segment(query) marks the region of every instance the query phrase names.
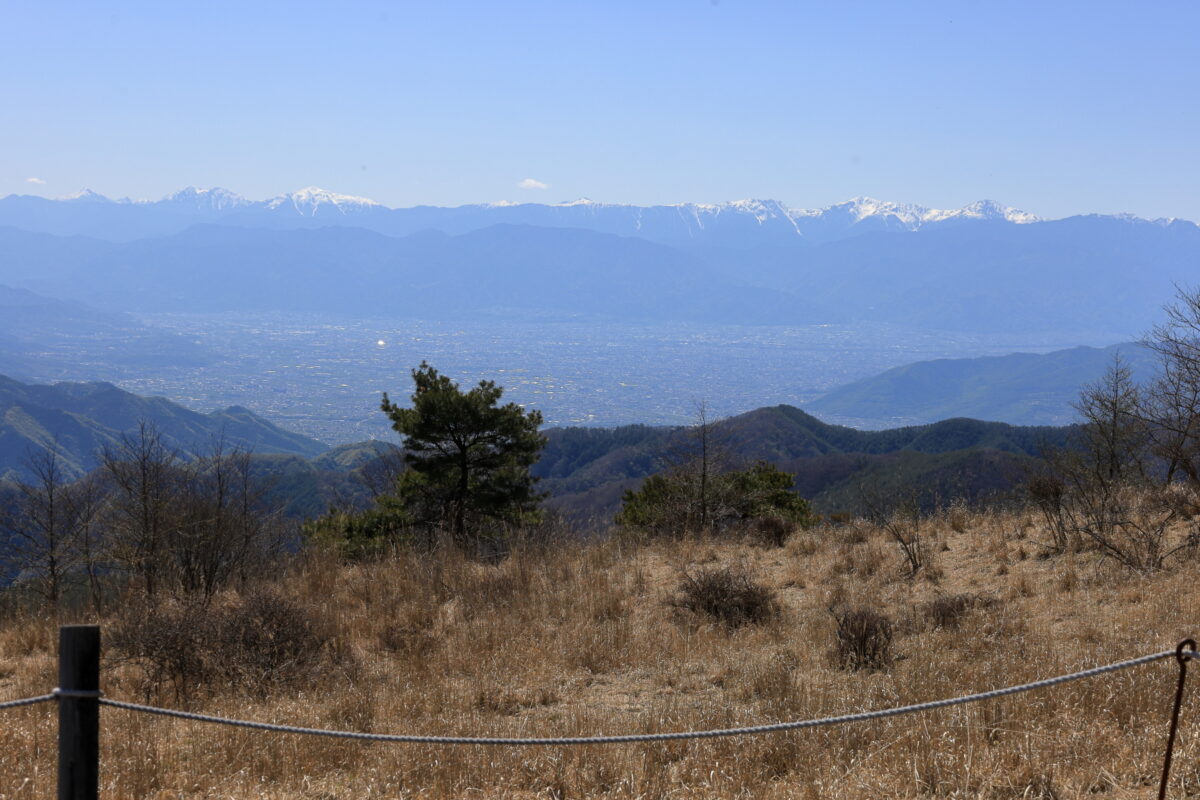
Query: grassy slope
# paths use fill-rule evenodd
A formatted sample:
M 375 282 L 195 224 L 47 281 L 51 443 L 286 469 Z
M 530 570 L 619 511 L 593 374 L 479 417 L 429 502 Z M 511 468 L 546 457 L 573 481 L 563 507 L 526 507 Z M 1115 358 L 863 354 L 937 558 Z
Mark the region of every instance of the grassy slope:
M 190 704 L 199 711 L 316 726 L 375 731 L 510 735 L 571 735 L 706 728 L 827 715 L 940 698 L 1040 678 L 1172 647 L 1179 638 L 1196 633 L 1193 611 L 1200 597 L 1190 562 L 1150 578 L 1137 578 L 1088 553 L 1039 559 L 1037 522 L 1024 513 L 990 516 L 953 512 L 929 525 L 934 567 L 912 580 L 902 577 L 898 556 L 882 532 L 860 525 L 801 532 L 783 550 L 698 541 L 633 546 L 617 542 L 524 552 L 491 567 L 449 556 L 340 567 L 317 557 L 299 564 L 278 587 L 334 626 L 338 651 L 353 654 L 357 665 L 259 695 L 210 687 Z M 103 789 L 108 796 L 315 798 L 320 797 L 867 798 L 932 796 L 974 798 L 1067 797 L 1147 797 L 1159 766 L 1175 669 L 1164 663 L 970 707 L 829 729 L 706 742 L 557 749 L 496 749 L 369 745 L 263 734 L 105 712 Z M 778 595 L 783 611 L 776 622 L 732 631 L 670 608 L 682 570 L 741 563 Z M 53 794 L 53 708 L 9 710 L 0 731 L 0 787 L 17 787 L 15 797 Z M 54 685 L 54 620 L 19 614 L 0 620 L 0 700 L 39 694 Z M 895 666 L 880 673 L 845 673 L 832 663 L 831 603 L 874 607 L 896 622 Z M 924 605 L 939 596 L 967 592 L 987 600 L 949 629 L 934 625 Z M 1199 741 L 1185 719 L 1175 775 L 1177 793 L 1200 786 Z M 136 668 L 113 661 L 106 665 L 105 689 L 112 697 L 141 699 L 146 683 Z M 147 697 L 171 706 L 182 701 L 150 691 Z

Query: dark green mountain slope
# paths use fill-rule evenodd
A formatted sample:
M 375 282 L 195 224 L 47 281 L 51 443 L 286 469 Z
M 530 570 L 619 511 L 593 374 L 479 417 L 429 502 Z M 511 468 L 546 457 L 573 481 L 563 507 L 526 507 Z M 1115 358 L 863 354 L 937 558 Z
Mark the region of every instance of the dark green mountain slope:
M 1062 425 L 1076 419 L 1072 403 L 1078 398 L 1081 386 L 1099 380 L 1118 352 L 1133 370 L 1135 379 L 1144 380 L 1153 375 L 1155 369 L 1154 354 L 1134 342 L 1102 348 L 1078 347 L 1040 355 L 1024 353 L 995 357 L 932 360 L 907 365 L 843 386 L 806 405 L 806 410 L 829 418 L 877 427 L 899 424 L 922 423 L 959 416 L 1001 421 L 1021 425 Z
M 714 424 L 710 437 L 734 464 L 766 459 L 797 475 L 796 488 L 824 512 L 858 510 L 860 485 L 865 483 L 889 492 L 904 487 L 915 487 L 929 498 L 975 498 L 1012 488 L 1045 445 L 1064 445 L 1069 428 L 1025 427 L 967 419 L 952 419 L 932 424 L 873 432 L 826 424 L 795 407 L 784 405 L 760 409 Z M 555 429 L 547 432 L 548 445 L 534 471 L 543 479 L 541 486 L 552 494 L 551 505 L 576 519 L 608 520 L 618 507 L 622 491 L 664 467 L 673 454 L 686 449 L 694 434 L 689 428 L 652 428 L 632 426 L 605 430 Z

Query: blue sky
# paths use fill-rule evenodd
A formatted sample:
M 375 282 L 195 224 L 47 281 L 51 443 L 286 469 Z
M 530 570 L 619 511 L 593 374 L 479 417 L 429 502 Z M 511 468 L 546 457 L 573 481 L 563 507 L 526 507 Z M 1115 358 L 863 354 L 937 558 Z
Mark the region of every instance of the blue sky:
M 578 198 L 644 204 L 760 197 L 815 208 L 858 195 L 950 208 L 987 197 L 1049 217 L 1096 211 L 1200 219 L 1200 3 L 1023 3 L 773 2 L 690 0 L 378 3 L 69 3 L 0 1 L 0 192 L 62 196 L 86 187 L 114 197 L 156 198 L 185 185 L 224 186 L 256 200 L 312 184 L 397 205 Z M 549 188 L 519 188 L 525 178 Z

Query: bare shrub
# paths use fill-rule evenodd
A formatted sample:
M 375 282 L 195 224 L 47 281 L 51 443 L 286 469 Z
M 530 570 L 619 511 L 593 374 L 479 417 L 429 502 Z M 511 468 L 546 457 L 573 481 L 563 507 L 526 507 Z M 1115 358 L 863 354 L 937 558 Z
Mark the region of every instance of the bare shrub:
M 870 608 L 854 608 L 838 610 L 830 608 L 836 623 L 836 659 L 840 668 L 851 670 L 882 670 L 890 666 L 894 659 L 892 651 L 893 623 L 884 615 Z
M 377 635 L 378 644 L 385 652 L 412 657 L 418 663 L 431 653 L 439 643 L 434 628 L 436 621 L 434 610 L 426 606 L 420 606 L 385 624 Z
M 915 492 L 904 493 L 898 496 L 885 498 L 875 490 L 867 487 L 860 487 L 860 498 L 867 511 L 867 518 L 880 529 L 884 530 L 896 545 L 904 560 L 909 577 L 915 576 L 928 559 L 928 548 L 923 536 L 923 515 L 919 498 Z
M 165 602 L 154 606 L 144 603 L 131 604 L 117 617 L 106 632 L 106 647 L 116 654 L 116 660 L 136 662 L 143 669 L 146 695 L 169 687 L 177 699 L 190 697 L 194 690 L 210 680 L 207 651 L 213 639 L 214 618 L 200 603 Z
M 215 629 L 219 654 L 213 654 L 214 669 L 227 684 L 255 689 L 275 684 L 288 684 L 309 676 L 325 662 L 326 646 L 332 640 L 332 628 L 323 617 L 275 592 L 255 589 L 218 610 Z
M 1169 541 L 1168 532 L 1178 513 L 1163 491 L 1126 485 L 1098 487 L 1080 502 L 1075 512 L 1077 529 L 1105 555 L 1136 571 L 1146 573 L 1162 568 L 1166 560 L 1176 553 L 1191 548 L 1193 543 L 1190 537 L 1178 542 Z
M 1068 552 L 1071 548 L 1073 528 L 1067 518 L 1066 497 L 1066 485 L 1059 476 L 1048 474 L 1033 474 L 1027 480 L 1025 486 L 1026 492 L 1042 516 L 1046 529 L 1050 532 L 1051 540 L 1045 547 L 1048 554 L 1058 554 Z
M 146 694 L 169 689 L 178 700 L 218 688 L 238 688 L 258 692 L 307 679 L 327 665 L 345 661 L 348 655 L 330 649 L 332 627 L 314 611 L 273 592 L 257 590 L 214 605 L 197 598 L 131 605 L 113 621 L 107 641 L 117 660 L 135 663 L 143 669 Z
M 779 607 L 773 591 L 768 587 L 758 583 L 741 567 L 704 568 L 693 575 L 685 571 L 676 596 L 672 601 L 673 606 L 715 619 L 730 627 L 736 627 L 748 624 L 761 624 L 775 618 L 779 612 Z

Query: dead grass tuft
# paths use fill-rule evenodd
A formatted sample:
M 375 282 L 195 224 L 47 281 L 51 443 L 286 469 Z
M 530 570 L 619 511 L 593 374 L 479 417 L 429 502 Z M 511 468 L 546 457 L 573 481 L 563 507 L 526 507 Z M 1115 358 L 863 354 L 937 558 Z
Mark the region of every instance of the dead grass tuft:
M 841 668 L 851 670 L 880 670 L 888 668 L 895 661 L 892 650 L 893 634 L 893 624 L 886 616 L 870 608 L 850 608 L 839 610 L 831 610 L 836 623 L 835 638 L 836 663 Z

